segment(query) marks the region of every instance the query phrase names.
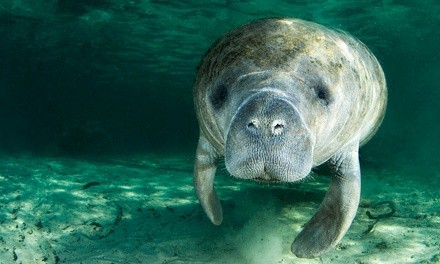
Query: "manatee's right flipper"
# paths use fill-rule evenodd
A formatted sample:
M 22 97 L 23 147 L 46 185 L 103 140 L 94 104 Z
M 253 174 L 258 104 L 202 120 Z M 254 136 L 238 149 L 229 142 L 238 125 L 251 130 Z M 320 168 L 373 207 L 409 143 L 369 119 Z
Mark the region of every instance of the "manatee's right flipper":
M 301 257 L 310 258 L 318 256 L 336 245 L 344 235 L 350 226 L 356 214 L 359 202 L 360 194 L 360 170 L 358 156 L 358 148 L 357 146 L 350 151 L 343 152 L 331 158 L 329 162 L 333 175 L 329 189 L 323 201 L 318 210 L 309 222 L 305 226 L 301 233 L 296 237 L 291 247 L 292 251 L 296 256 Z
M 220 225 L 223 218 L 222 208 L 214 188 L 214 179 L 219 156 L 214 148 L 205 137 L 201 131 L 196 154 L 196 158 L 194 172 L 194 186 L 199 202 L 210 220 L 216 225 Z

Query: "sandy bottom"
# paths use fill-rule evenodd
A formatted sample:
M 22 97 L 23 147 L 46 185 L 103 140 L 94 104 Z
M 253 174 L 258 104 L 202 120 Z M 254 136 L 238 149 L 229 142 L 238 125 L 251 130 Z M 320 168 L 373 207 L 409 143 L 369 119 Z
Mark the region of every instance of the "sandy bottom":
M 258 183 L 238 181 L 228 176 L 224 169 L 219 169 L 216 185 L 223 204 L 225 217 L 221 226 L 213 226 L 206 217 L 196 200 L 192 186 L 192 156 L 184 157 L 141 156 L 128 158 L 84 159 L 39 158 L 31 157 L 3 157 L 0 163 L 0 263 L 211 263 L 440 263 L 440 175 L 424 175 L 424 182 L 414 180 L 423 176 L 369 168 L 363 168 L 362 202 L 355 220 L 347 234 L 336 248 L 317 259 L 300 259 L 291 254 L 290 245 L 296 235 L 315 211 L 323 197 L 328 185 L 328 177 L 316 176 L 304 183 L 272 186 Z M 363 234 L 375 220 L 369 219 L 365 211 L 377 214 L 387 212 L 391 208 L 371 208 L 375 203 L 392 200 L 396 205 L 396 213 L 391 217 L 379 220 L 369 234 Z

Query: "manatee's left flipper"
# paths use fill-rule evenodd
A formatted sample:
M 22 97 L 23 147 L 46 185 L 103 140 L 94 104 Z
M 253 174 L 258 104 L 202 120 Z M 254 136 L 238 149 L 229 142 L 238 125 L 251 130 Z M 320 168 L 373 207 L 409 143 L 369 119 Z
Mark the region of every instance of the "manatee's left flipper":
M 214 188 L 214 179 L 219 156 L 213 146 L 211 145 L 202 132 L 201 133 L 196 153 L 196 158 L 194 170 L 194 185 L 199 202 L 210 220 L 216 225 L 220 225 L 223 218 L 223 214 L 221 205 Z
M 330 168 L 333 174 L 330 186 L 326 195 L 318 210 L 309 222 L 305 226 L 301 233 L 296 237 L 292 245 L 291 250 L 296 256 L 308 258 L 315 257 L 330 249 L 340 241 L 350 226 L 356 214 L 360 197 L 360 169 L 358 157 L 358 147 L 356 146 L 353 150 L 340 153 L 331 158 L 329 162 Z

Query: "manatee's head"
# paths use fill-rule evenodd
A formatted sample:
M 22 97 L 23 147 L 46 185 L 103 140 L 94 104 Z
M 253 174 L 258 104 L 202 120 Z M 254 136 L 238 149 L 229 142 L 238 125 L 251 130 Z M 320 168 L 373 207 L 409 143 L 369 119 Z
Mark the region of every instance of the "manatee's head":
M 252 94 L 242 102 L 234 114 L 226 134 L 225 151 L 225 161 L 227 170 L 236 177 L 246 179 L 254 179 L 264 181 L 275 181 L 292 182 L 303 178 L 308 175 L 312 167 L 313 159 L 313 141 L 311 133 L 298 110 L 288 96 L 279 91 L 270 89 L 263 89 Z
M 349 100 L 341 100 L 340 97 L 348 98 L 351 90 L 340 92 L 344 85 L 354 83 L 356 76 L 344 68 L 345 63 L 353 54 L 349 52 L 345 43 L 340 49 L 329 48 L 338 44 L 330 33 L 317 25 L 295 21 L 273 20 L 263 20 L 237 29 L 215 43 L 205 56 L 199 67 L 195 85 L 195 94 L 196 110 L 202 131 L 220 155 L 224 154 L 227 170 L 234 176 L 240 178 L 292 182 L 303 178 L 310 172 L 312 165 L 321 164 L 333 154 L 328 146 L 333 135 L 328 135 L 327 131 L 338 131 L 350 111 L 340 111 L 353 103 Z M 327 125 L 333 129 L 326 129 Z

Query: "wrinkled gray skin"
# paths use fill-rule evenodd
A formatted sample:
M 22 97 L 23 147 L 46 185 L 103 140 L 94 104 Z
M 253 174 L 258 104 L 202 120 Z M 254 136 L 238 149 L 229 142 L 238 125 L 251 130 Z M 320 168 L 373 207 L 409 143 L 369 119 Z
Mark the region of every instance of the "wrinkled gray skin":
M 384 74 L 377 60 L 361 42 L 344 33 L 328 29 L 315 23 L 291 19 L 267 19 L 252 22 L 232 31 L 215 43 L 205 55 L 199 66 L 195 83 L 194 96 L 196 111 L 200 126 L 200 136 L 196 155 L 194 185 L 199 200 L 209 219 L 218 226 L 222 221 L 222 208 L 213 186 L 218 159 L 224 155 L 227 170 L 236 178 L 275 182 L 294 182 L 305 178 L 315 166 L 327 162 L 332 172 L 332 180 L 324 200 L 315 214 L 294 241 L 291 247 L 293 253 L 300 257 L 315 257 L 330 249 L 344 236 L 356 214 L 360 195 L 360 170 L 357 149 L 373 135 L 382 121 L 386 107 L 387 95 Z

